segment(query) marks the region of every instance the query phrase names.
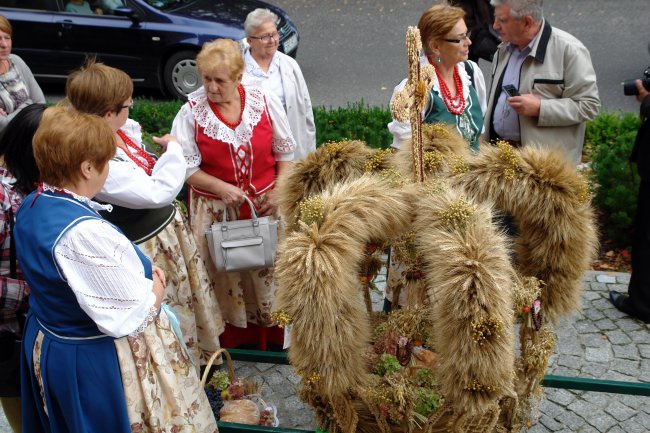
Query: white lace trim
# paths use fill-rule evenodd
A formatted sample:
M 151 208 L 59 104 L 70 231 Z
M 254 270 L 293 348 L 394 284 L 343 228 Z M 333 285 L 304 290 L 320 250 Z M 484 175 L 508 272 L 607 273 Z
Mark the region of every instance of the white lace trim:
M 282 153 L 280 154 L 288 153 L 292 152 L 295 147 L 295 143 L 292 137 L 279 138 L 273 137 L 272 141 L 272 145 L 273 149 L 276 153 Z
M 185 160 L 188 168 L 192 168 L 201 166 L 202 159 L 200 154 L 188 154 L 190 155 L 185 155 Z
M 65 188 L 61 188 L 53 186 L 43 182 L 42 187 L 42 191 L 53 192 L 57 192 L 64 191 L 65 193 L 70 195 L 77 200 L 88 205 L 94 210 L 104 210 L 110 212 L 113 210 L 113 206 L 109 204 L 101 204 L 92 200 L 87 197 L 77 194 Z
M 188 96 L 188 100 L 190 104 L 191 110 L 197 124 L 203 128 L 205 135 L 210 138 L 230 144 L 236 147 L 244 143 L 248 143 L 252 137 L 254 128 L 260 120 L 266 109 L 264 94 L 259 87 L 251 86 L 244 86 L 245 95 L 246 99 L 241 121 L 237 127 L 233 130 L 219 120 L 210 107 L 207 96 L 203 87 L 200 88 Z
M 134 331 L 129 334 L 129 336 L 134 337 L 141 333 L 146 329 L 148 325 L 156 319 L 158 315 L 160 310 L 154 305 L 150 309 L 147 315 L 141 324 Z

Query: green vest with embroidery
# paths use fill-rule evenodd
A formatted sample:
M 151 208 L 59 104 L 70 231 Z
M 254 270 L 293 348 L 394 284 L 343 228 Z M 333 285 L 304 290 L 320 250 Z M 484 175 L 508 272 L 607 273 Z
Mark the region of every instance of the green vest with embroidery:
M 472 150 L 476 152 L 479 148 L 478 142 L 483 126 L 483 116 L 477 92 L 474 85 L 472 83 L 469 87 L 469 92 L 464 111 L 460 115 L 456 115 L 449 112 L 441 96 L 432 88 L 429 92 L 429 103 L 424 118 L 424 123 L 434 123 L 441 122 L 454 125 L 462 137 L 469 143 Z

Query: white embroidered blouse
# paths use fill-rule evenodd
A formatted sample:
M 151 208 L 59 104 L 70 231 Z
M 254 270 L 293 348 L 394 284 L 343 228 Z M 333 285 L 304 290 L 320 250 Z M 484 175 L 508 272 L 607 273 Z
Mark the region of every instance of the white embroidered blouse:
M 73 291 L 80 306 L 105 334 L 118 338 L 127 335 L 135 335 L 143 331 L 146 327 L 157 315 L 156 300 L 153 290 L 153 281 L 145 277 L 143 266 L 132 243 L 109 223 L 99 219 L 88 219 L 77 224 L 64 233 L 54 248 L 54 256 L 66 280 Z M 102 206 L 83 197 L 72 194 L 76 199 L 86 202 L 96 209 Z
M 139 166 L 134 162 L 124 149 L 118 147 L 115 155 L 109 162 L 109 174 L 101 191 L 97 195 L 95 199 L 132 209 L 139 209 L 158 208 L 172 203 L 182 188 L 185 178 L 185 161 L 182 148 L 178 142 L 171 141 L 168 145 L 166 150 L 156 162 L 150 176 Z M 121 129 L 137 146 L 143 147 L 141 126 L 130 118 Z M 131 153 L 133 157 L 138 157 L 135 153 Z
M 262 117 L 263 112 L 267 111 L 272 125 L 273 133 L 272 142 L 273 150 L 276 161 L 292 161 L 294 150 L 296 146 L 285 112 L 277 96 L 265 93 L 259 86 L 245 86 L 245 105 L 240 123 L 234 130 L 221 122 L 211 109 L 203 86 L 188 96 L 189 102 L 183 105 L 173 122 L 171 134 L 178 138 L 182 144 L 186 165 L 186 179 L 199 170 L 201 163 L 201 155 L 195 140 L 196 129 L 195 125 L 201 126 L 208 137 L 230 144 L 236 149 L 243 144 L 249 143 L 255 127 Z

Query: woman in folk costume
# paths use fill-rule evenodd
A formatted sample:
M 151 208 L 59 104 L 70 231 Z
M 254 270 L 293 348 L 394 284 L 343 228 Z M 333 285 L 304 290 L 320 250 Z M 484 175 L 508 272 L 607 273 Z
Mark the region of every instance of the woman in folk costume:
M 186 181 L 190 186 L 190 218 L 192 230 L 215 287 L 216 298 L 227 326 L 221 341 L 223 346 L 231 346 L 257 341 L 259 349 L 264 349 L 268 328 L 274 325 L 270 315 L 276 289 L 272 268 L 241 272 L 218 272 L 210 260 L 204 233 L 215 222 L 223 220 L 224 212 L 229 212 L 230 220 L 251 218 L 251 213 L 247 205 L 242 206 L 246 196 L 255 204 L 259 216 L 271 216 L 277 214 L 277 201 L 274 188 L 276 180 L 291 163 L 295 144 L 286 116 L 279 100 L 258 87 L 241 84 L 244 68 L 244 63 L 238 43 L 230 40 L 220 39 L 204 44 L 195 61 L 204 85 L 188 96 L 188 102 L 181 108 L 173 123 L 172 134 L 181 140 L 187 163 Z M 276 344 L 281 339 L 275 327 L 269 339 Z
M 431 6 L 424 12 L 418 23 L 423 50 L 422 60 L 424 81 L 428 85 L 429 93 L 428 103 L 423 111 L 423 122 L 428 123 L 442 122 L 454 125 L 459 133 L 468 143 L 475 152 L 479 150 L 479 138 L 483 130 L 483 119 L 486 106 L 486 88 L 482 72 L 475 62 L 468 60 L 469 48 L 472 43 L 469 32 L 463 18 L 465 13 L 461 8 L 442 4 Z M 411 139 L 411 125 L 394 119 L 387 125 L 393 136 L 392 146 L 399 149 Z M 407 80 L 403 80 L 394 90 L 391 105 L 395 103 L 396 98 L 403 90 Z
M 61 107 L 53 107 L 46 110 L 33 140 L 35 157 L 43 182 L 38 189 L 26 197 L 18 211 L 15 233 L 17 255 L 30 289 L 30 306 L 25 325 L 21 357 L 23 430 L 27 432 L 125 432 L 150 430 L 216 432 L 217 428 L 211 409 L 187 354 L 173 329 L 173 314 L 161 304 L 165 285 L 165 275 L 142 252 L 95 210 L 102 206 L 89 199 L 99 192 L 108 174 L 108 162 L 115 153 L 114 134 L 102 118 Z
M 444 123 L 453 125 L 474 152 L 479 150 L 479 141 L 483 128 L 483 118 L 486 107 L 486 88 L 482 72 L 476 63 L 469 60 L 470 34 L 464 21 L 465 12 L 461 8 L 442 4 L 431 6 L 424 12 L 419 21 L 418 26 L 423 49 L 421 60 L 422 76 L 429 89 L 427 106 L 422 110 L 423 123 Z M 391 255 L 390 266 L 385 295 L 384 310 L 392 309 L 393 298 L 397 292 L 400 306 L 407 303 L 407 293 L 403 289 L 406 272 L 406 268 L 396 253 Z M 393 136 L 392 147 L 399 149 L 405 147 L 411 139 L 411 126 L 409 122 L 402 122 L 394 119 L 387 125 Z M 406 94 L 406 78 L 395 89 L 391 102 L 391 106 L 409 103 L 411 96 Z
M 184 183 L 185 162 L 180 144 L 170 135 L 154 139 L 165 150 L 158 160 L 146 151 L 143 144 L 141 127 L 138 123 L 128 118 L 132 99 L 133 85 L 128 75 L 122 71 L 90 60 L 86 65 L 69 76 L 66 88 L 68 101 L 76 110 L 102 116 L 114 132 L 116 153 L 109 163 L 110 170 L 107 180 L 96 199 L 113 205 L 112 212 L 101 212 L 104 217 L 119 227 L 155 264 L 163 269 L 168 279 L 163 301 L 174 308 L 179 318 L 185 341 L 193 357 L 204 364 L 211 354 L 219 348 L 219 334 L 224 330 L 219 315 L 212 314 L 218 307 L 212 304 L 211 292 L 212 288 L 207 272 L 181 213 L 173 203 Z

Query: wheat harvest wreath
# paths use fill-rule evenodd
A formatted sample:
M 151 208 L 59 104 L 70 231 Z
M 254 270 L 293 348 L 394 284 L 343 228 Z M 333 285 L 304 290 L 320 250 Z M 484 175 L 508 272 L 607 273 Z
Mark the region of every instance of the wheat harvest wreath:
M 315 409 L 318 424 L 329 432 L 515 432 L 530 423 L 544 390 L 539 386 L 555 344 L 554 323 L 580 307 L 581 277 L 598 251 L 595 219 L 586 180 L 556 152 L 530 147 L 515 149 L 504 143 L 482 147 L 480 153 L 472 155 L 466 142 L 450 127 L 438 124 L 422 126 L 417 108 L 425 104 L 418 97 L 419 70 L 411 70 L 408 78 L 416 99 L 401 116 L 411 120 L 415 138 L 410 148 L 398 151 L 374 150 L 359 141 L 330 142 L 296 164 L 280 183 L 280 211 L 286 227 L 275 270 L 278 283 L 275 319 L 282 324 L 291 324 L 291 344 L 287 357 L 302 378 L 299 395 Z M 371 311 L 368 291 L 381 264 L 378 254 L 389 246 L 401 267 L 407 302 L 389 314 Z M 511 215 L 519 230 L 510 238 L 498 223 L 503 214 Z M 420 51 L 411 33 L 411 51 Z

